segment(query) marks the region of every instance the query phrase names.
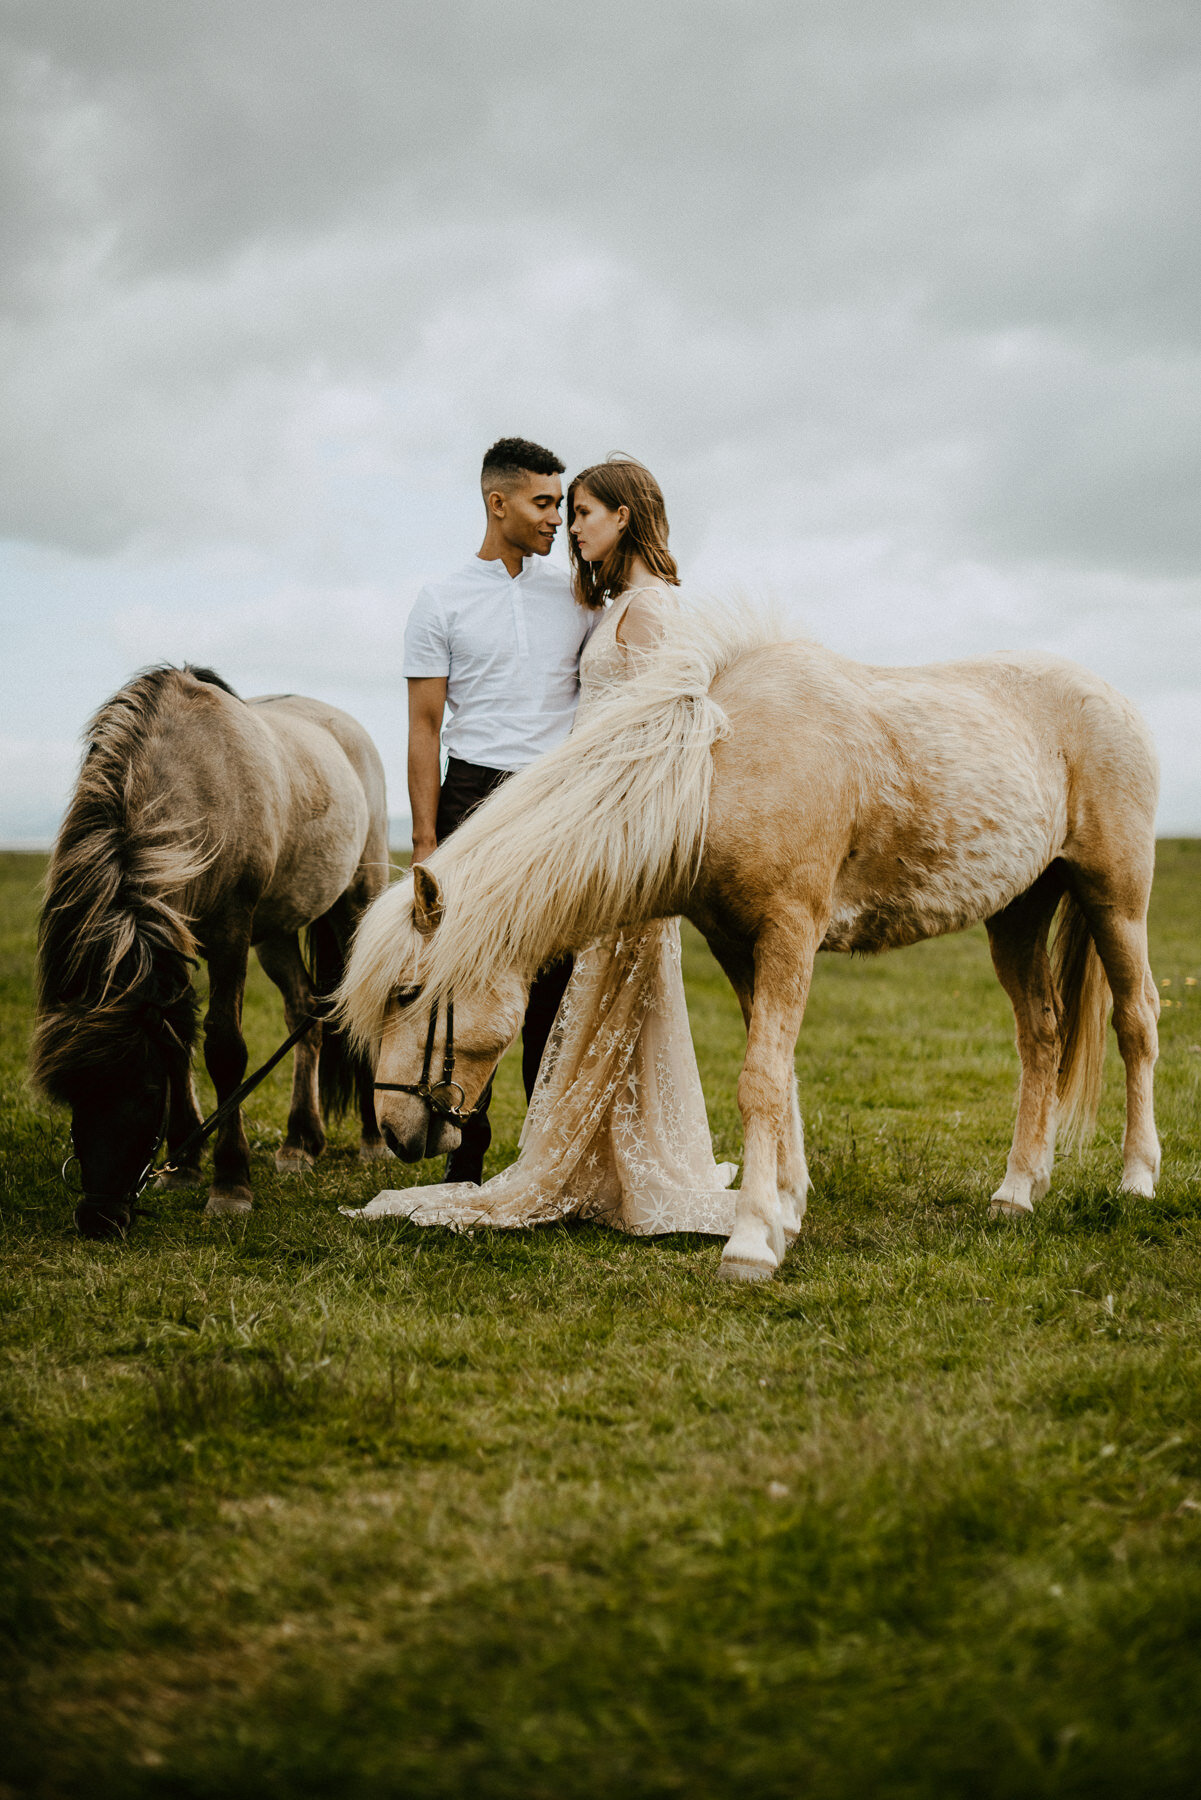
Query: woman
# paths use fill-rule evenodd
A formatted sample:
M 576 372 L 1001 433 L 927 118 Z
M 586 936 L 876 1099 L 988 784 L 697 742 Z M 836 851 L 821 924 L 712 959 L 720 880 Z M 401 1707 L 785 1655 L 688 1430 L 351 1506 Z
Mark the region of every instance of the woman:
M 590 1218 L 641 1236 L 682 1230 L 726 1235 L 732 1229 L 734 1201 L 726 1192 L 737 1165 L 715 1165 L 685 1003 L 678 918 L 591 944 L 580 953 L 550 1035 L 524 1125 L 519 1160 L 480 1187 L 461 1182 L 382 1193 L 355 1217 L 403 1214 L 422 1224 L 522 1226 L 573 1216 Z M 597 706 L 659 640 L 676 605 L 677 567 L 668 549 L 668 525 L 661 491 L 650 472 L 630 458 L 612 458 L 575 476 L 568 491 L 568 527 L 576 598 L 601 614 L 580 659 L 581 710 Z

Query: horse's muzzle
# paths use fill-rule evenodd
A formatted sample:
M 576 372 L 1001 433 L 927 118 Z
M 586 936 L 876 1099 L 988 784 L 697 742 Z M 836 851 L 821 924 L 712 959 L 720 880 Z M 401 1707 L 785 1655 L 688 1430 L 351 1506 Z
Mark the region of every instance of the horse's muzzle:
M 462 1130 L 445 1119 L 431 1114 L 428 1128 L 425 1152 L 426 1157 L 446 1154 L 458 1148 L 462 1139 Z
M 390 1150 L 401 1160 L 407 1163 L 414 1163 L 423 1159 L 446 1154 L 458 1147 L 461 1139 L 460 1131 L 443 1118 L 431 1112 L 419 1128 L 403 1136 L 388 1122 L 380 1120 L 381 1132 Z
M 74 1218 L 77 1228 L 82 1236 L 95 1240 L 126 1235 L 132 1222 L 131 1208 L 126 1201 L 105 1199 L 90 1200 L 86 1196 L 75 1205 Z

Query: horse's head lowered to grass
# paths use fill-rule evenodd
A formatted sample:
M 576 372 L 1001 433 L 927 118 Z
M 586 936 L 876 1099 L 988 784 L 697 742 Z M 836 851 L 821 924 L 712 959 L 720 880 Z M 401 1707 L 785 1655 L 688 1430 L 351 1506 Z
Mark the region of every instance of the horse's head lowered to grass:
M 78 1166 L 82 1195 L 75 1209 L 75 1221 L 84 1236 L 103 1236 L 128 1228 L 139 1185 L 165 1134 L 171 1079 L 186 1080 L 196 1028 L 196 1001 L 190 978 L 189 952 L 171 928 L 111 911 L 108 933 L 87 935 L 72 905 L 60 862 L 55 867 L 39 945 L 40 990 L 33 1062 L 34 1075 L 45 1092 L 71 1108 L 71 1149 Z M 120 953 L 121 926 L 137 933 L 129 947 Z
M 436 874 L 419 864 L 410 879 L 398 888 L 386 922 L 387 944 L 369 942 L 373 920 L 366 920 L 356 952 L 362 965 L 383 949 L 411 978 L 392 982 L 370 1022 L 359 1017 L 377 1043 L 375 1114 L 388 1145 L 403 1161 L 412 1162 L 454 1149 L 460 1140 L 460 1121 L 474 1109 L 504 1052 L 520 1030 L 529 984 L 513 970 L 485 982 L 462 981 L 452 990 L 426 989 L 422 982 L 423 955 L 444 919 L 444 897 Z
M 198 948 L 187 920 L 171 898 L 201 875 L 209 859 L 188 835 L 157 821 L 139 830 L 131 827 L 130 764 L 156 720 L 169 671 L 152 671 L 123 690 L 92 720 L 90 746 L 51 860 L 39 930 L 37 1015 L 32 1050 L 32 1075 L 42 1090 L 71 1109 L 71 1147 L 83 1191 L 74 1218 L 87 1236 L 103 1236 L 128 1228 L 140 1180 L 153 1159 L 165 1131 L 172 1077 L 185 1084 L 196 1030 L 196 1003 L 190 977 Z

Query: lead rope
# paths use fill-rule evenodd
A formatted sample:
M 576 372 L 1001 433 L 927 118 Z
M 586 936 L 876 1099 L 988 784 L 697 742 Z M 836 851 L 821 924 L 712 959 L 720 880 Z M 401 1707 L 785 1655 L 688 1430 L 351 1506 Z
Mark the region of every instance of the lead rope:
M 245 1079 L 179 1146 L 170 1160 L 157 1169 L 153 1167 L 154 1157 L 141 1178 L 139 1187 L 135 1191 L 135 1199 L 154 1175 L 178 1172 L 189 1154 L 207 1140 L 227 1114 L 235 1109 L 264 1079 L 315 1023 L 322 1023 L 326 1015 L 324 1007 L 305 1018 L 258 1070 Z

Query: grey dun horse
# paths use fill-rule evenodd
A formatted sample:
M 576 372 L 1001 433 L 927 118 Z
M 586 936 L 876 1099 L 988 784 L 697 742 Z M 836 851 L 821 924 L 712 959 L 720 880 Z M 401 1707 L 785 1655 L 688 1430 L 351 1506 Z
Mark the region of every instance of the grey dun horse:
M 69 1106 L 83 1192 L 75 1214 L 81 1232 L 99 1236 L 128 1227 L 138 1181 L 164 1134 L 170 1159 L 201 1121 L 190 1067 L 198 1013 L 190 972 L 199 957 L 208 961 L 210 996 L 204 1028 L 204 1056 L 220 1102 L 237 1088 L 247 1065 L 240 1015 L 250 948 L 281 992 L 290 1032 L 340 980 L 357 920 L 388 879 L 386 805 L 382 766 L 370 738 L 350 716 L 313 699 L 288 695 L 243 701 L 209 669 L 159 667 L 138 676 L 101 708 L 88 728 L 86 757 L 50 863 L 38 945 L 38 1002 L 32 1059 L 34 1078 L 49 1095 Z M 296 1045 L 287 1136 L 275 1159 L 283 1172 L 308 1169 L 326 1144 L 320 1104 L 340 1109 L 357 1097 L 362 1119 L 362 1156 L 385 1156 L 371 1104 L 371 1070 L 338 1029 L 315 1022 Z M 241 1213 L 251 1208 L 249 1148 L 238 1109 L 232 1109 L 215 1135 L 209 1214 Z M 161 1185 L 188 1186 L 200 1179 L 199 1148 Z M 307 962 L 298 935 L 307 928 Z

